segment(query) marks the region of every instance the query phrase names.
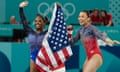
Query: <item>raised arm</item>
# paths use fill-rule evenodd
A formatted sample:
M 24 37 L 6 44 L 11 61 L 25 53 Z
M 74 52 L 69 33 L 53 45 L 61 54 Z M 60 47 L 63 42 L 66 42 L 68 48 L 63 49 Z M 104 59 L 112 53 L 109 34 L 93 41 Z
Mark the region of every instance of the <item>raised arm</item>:
M 24 13 L 23 8 L 28 5 L 28 2 L 26 1 L 22 2 L 21 2 L 19 6 L 19 12 L 20 16 L 23 26 L 24 30 L 28 33 L 28 32 L 32 32 L 33 31 L 31 27 L 29 26 L 25 16 Z

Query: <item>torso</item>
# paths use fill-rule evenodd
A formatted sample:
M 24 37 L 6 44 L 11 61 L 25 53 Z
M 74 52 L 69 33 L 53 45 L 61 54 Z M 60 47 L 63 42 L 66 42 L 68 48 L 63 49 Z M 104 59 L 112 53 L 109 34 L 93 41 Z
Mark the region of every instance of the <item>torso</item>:
M 91 26 L 90 24 L 89 26 L 85 28 L 86 27 L 81 28 L 79 32 L 80 32 L 81 40 L 85 48 L 88 58 L 89 58 L 95 53 L 100 53 L 101 55 L 101 53 L 98 46 L 97 42 L 97 38 L 94 33 L 93 28 L 92 24 Z
M 35 50 L 39 50 L 41 48 L 42 44 L 42 42 L 46 33 L 47 32 L 44 32 L 40 33 L 29 33 L 28 35 L 28 39 L 30 47 L 30 50 L 31 52 Z

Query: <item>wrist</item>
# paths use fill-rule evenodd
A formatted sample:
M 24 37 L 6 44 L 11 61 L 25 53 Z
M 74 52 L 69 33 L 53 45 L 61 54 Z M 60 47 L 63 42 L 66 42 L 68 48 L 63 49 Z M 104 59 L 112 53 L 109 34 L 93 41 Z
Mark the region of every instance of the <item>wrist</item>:
M 21 8 L 23 8 L 23 6 L 21 5 L 18 6 Z

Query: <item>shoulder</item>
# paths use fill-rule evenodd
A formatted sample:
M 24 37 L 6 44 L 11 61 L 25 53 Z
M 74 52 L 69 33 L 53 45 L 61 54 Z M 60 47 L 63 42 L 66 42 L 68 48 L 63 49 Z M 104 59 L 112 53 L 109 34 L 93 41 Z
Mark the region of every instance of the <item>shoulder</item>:
M 112 16 L 109 12 L 107 15 L 108 20 L 112 20 Z
M 108 17 L 112 17 L 112 16 L 109 12 L 107 15 Z
M 96 28 L 94 25 L 90 24 L 89 27 L 90 28 Z
M 44 29 L 43 34 L 45 34 L 49 31 L 47 30 L 45 30 Z
M 90 25 L 89 28 L 91 30 L 96 30 L 97 29 L 96 26 L 92 25 Z

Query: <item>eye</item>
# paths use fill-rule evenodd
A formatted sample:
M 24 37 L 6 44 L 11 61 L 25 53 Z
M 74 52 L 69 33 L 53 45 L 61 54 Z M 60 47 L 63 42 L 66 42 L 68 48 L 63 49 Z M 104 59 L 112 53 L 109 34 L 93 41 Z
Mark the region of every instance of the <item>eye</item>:
M 40 19 L 39 22 L 42 22 Z
M 84 18 L 84 16 L 81 16 L 81 18 Z

